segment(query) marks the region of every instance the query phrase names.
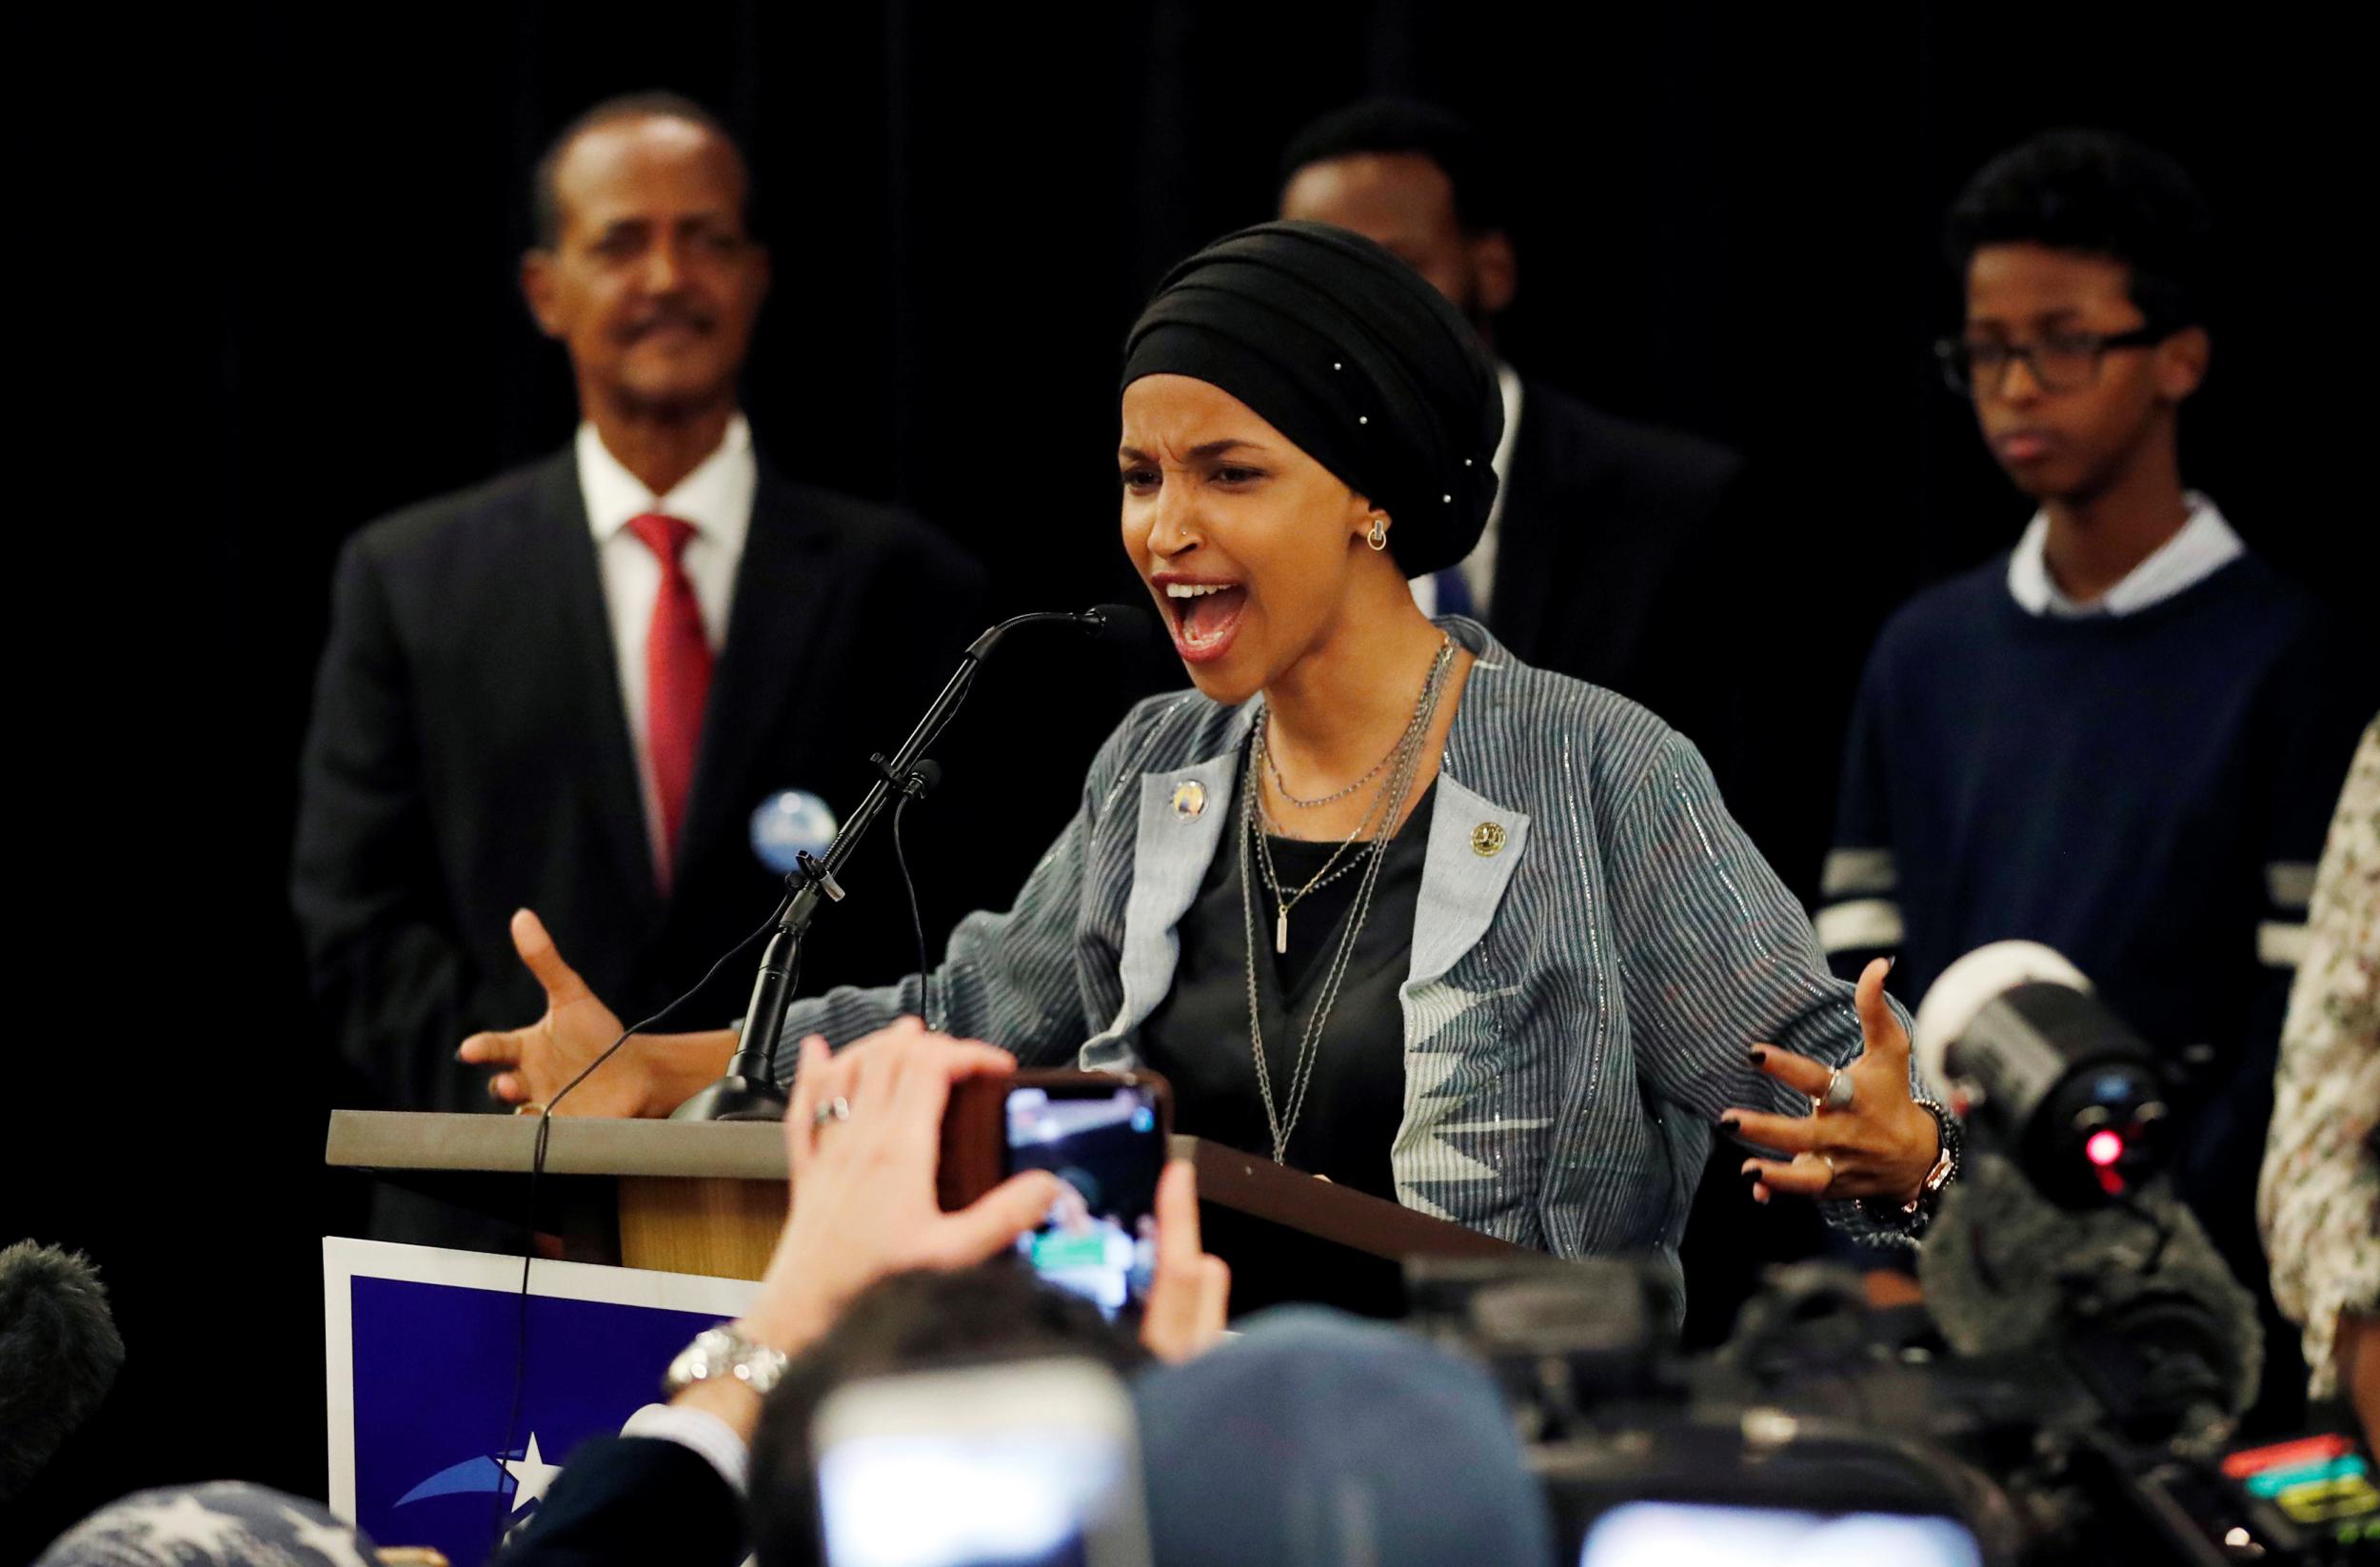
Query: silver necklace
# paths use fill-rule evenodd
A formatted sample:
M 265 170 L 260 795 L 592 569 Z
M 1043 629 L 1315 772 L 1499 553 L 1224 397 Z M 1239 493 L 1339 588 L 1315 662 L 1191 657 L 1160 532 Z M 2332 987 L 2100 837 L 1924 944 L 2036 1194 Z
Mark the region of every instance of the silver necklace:
M 1272 857 L 1268 836 L 1260 831 L 1256 839 L 1264 883 L 1276 904 L 1275 952 L 1287 953 L 1289 915 L 1305 897 L 1363 864 L 1394 827 L 1394 814 L 1381 821 L 1392 792 L 1384 788 L 1349 836 L 1340 843 L 1312 878 L 1293 892 L 1284 887 Z M 1403 759 L 1428 730 L 1439 690 L 1454 656 L 1453 639 L 1442 637 L 1411 718 L 1384 763 Z M 1259 724 L 1252 742 L 1252 762 L 1260 756 L 1269 770 L 1272 764 L 1268 742 L 1269 711 Z M 1252 776 L 1250 784 L 1262 825 L 1272 826 L 1269 811 L 1263 805 L 1260 787 Z M 1353 852 L 1354 858 L 1339 862 Z
M 1402 735 L 1363 776 L 1342 788 L 1325 795 L 1309 799 L 1297 796 L 1288 787 L 1269 746 L 1269 711 L 1259 734 L 1259 741 L 1267 770 L 1280 798 L 1291 806 L 1303 809 L 1316 808 L 1352 796 L 1370 783 L 1394 760 L 1402 742 Z
M 1347 926 L 1317 995 L 1295 1057 L 1284 1107 L 1277 1104 L 1262 1035 L 1258 991 L 1255 901 L 1253 876 L 1261 829 L 1258 756 L 1252 744 L 1243 787 L 1240 862 L 1251 1045 L 1259 1087 L 1272 1141 L 1274 1162 L 1283 1163 L 1306 1097 L 1323 1026 L 1334 1004 L 1375 893 L 1386 855 L 1378 848 L 1363 861 L 1364 871 Z M 1394 802 L 1388 819 L 1393 825 L 1403 806 L 1418 770 L 1421 744 L 1441 691 L 1444 668 L 1450 661 L 1444 648 L 1424 688 L 1416 722 L 1399 746 L 1394 769 L 1382 794 Z

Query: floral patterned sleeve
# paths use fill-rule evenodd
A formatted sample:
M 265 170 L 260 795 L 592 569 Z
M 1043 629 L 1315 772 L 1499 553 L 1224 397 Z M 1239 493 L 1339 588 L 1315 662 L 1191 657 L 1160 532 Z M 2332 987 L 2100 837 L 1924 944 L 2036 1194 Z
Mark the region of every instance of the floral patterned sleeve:
M 2333 1336 L 2341 1312 L 2380 1316 L 2380 1146 L 2375 1146 L 2375 1121 L 2380 1120 L 2380 721 L 2364 733 L 2328 836 L 2311 900 L 2308 946 L 2299 966 L 2284 1027 L 2271 1131 L 2260 1180 L 2258 1208 L 2277 1305 L 2303 1328 L 2311 1397 L 2328 1398 L 2337 1391 Z

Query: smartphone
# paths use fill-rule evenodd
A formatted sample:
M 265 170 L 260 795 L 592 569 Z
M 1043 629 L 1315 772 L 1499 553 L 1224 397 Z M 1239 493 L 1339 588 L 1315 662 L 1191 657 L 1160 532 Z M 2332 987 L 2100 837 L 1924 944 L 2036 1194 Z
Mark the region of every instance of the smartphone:
M 1059 1359 L 874 1379 L 846 1385 L 823 1400 L 811 1426 L 826 1567 L 1148 1567 L 1150 1557 L 1133 1410 L 1116 1375 L 1089 1361 Z
M 1094 1300 L 1112 1319 L 1131 1316 L 1145 1299 L 1155 1262 L 1155 1192 L 1165 1164 L 1170 1128 L 1170 1094 L 1162 1079 L 1153 1074 L 1033 1072 L 1003 1079 L 972 1079 L 955 1086 L 944 1122 L 941 1187 L 943 1207 L 960 1208 L 1015 1173 L 1047 1169 L 1062 1182 L 1059 1199 L 1041 1223 L 1019 1239 L 1018 1252 L 1044 1279 Z
M 1014 1084 L 1004 1098 L 1004 1176 L 1036 1169 L 1052 1171 L 1061 1183 L 1059 1199 L 1041 1224 L 1019 1239 L 1019 1251 L 1043 1279 L 1090 1299 L 1112 1319 L 1142 1304 L 1153 1275 L 1156 1253 L 1154 1201 L 1166 1157 L 1166 1134 L 1157 1088 L 1150 1083 L 1110 1081 L 1059 1084 Z
M 1637 1500 L 1602 1512 L 1587 1532 L 1578 1567 L 1779 1567 L 1779 1563 L 1824 1562 L 1829 1567 L 1984 1567 L 1981 1547 L 1971 1531 L 1958 1521 L 1943 1517 L 1875 1512 L 1823 1513 L 1737 1504 Z

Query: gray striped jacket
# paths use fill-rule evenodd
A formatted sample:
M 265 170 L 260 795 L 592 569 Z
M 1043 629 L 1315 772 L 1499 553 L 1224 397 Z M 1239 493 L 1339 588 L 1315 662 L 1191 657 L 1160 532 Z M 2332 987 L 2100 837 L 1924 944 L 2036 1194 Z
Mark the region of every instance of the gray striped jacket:
M 1610 691 L 1518 663 L 1476 622 L 1447 616 L 1438 623 L 1478 655 L 1442 758 L 1402 1001 L 1406 1082 L 1391 1169 L 1405 1205 L 1564 1257 L 1630 1251 L 1675 1258 L 1717 1115 L 1731 1105 L 1806 1114 L 1808 1101 L 1750 1066 L 1746 1045 L 1767 1041 L 1836 1066 L 1857 1054 L 1861 1038 L 1850 986 L 1830 976 L 1804 913 L 1730 817 L 1697 751 L 1648 711 Z M 1095 757 L 1075 817 L 1038 864 L 1009 912 L 971 914 L 954 931 L 933 985 L 940 1027 L 1007 1046 L 1027 1065 L 1134 1066 L 1137 1030 L 1170 986 L 1179 949 L 1176 932 L 1229 828 L 1235 766 L 1257 712 L 1182 691 L 1139 703 Z M 837 1046 L 921 1008 L 915 976 L 891 988 L 838 990 L 794 1004 L 779 1045 L 779 1074 L 789 1075 L 795 1041 L 816 1031 Z M 1890 1240 L 1852 1203 L 1829 1203 L 1832 1219 L 1868 1239 Z M 1205 808 L 1186 810 L 1185 783 L 1199 784 Z

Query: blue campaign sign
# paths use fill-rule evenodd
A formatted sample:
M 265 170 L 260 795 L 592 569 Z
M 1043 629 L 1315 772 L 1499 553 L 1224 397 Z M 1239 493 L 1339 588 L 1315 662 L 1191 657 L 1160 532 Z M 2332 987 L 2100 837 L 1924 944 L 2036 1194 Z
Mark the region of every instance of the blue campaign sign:
M 330 1509 L 385 1545 L 434 1545 L 457 1567 L 484 1562 L 502 1532 L 527 1520 L 571 1450 L 591 1437 L 614 1433 L 635 1410 L 655 1399 L 662 1368 L 696 1333 L 743 1310 L 758 1287 L 748 1282 L 540 1260 L 531 1267 L 524 1363 L 519 1259 L 335 1239 L 325 1241 L 330 1421 Z M 518 1368 L 519 1414 L 506 1439 Z

